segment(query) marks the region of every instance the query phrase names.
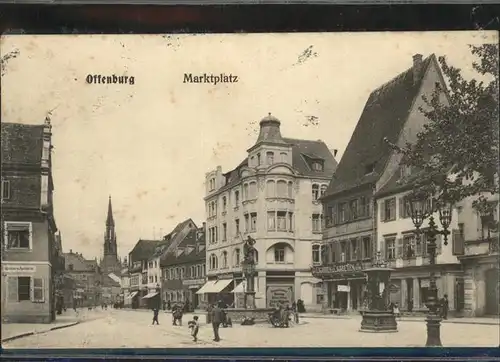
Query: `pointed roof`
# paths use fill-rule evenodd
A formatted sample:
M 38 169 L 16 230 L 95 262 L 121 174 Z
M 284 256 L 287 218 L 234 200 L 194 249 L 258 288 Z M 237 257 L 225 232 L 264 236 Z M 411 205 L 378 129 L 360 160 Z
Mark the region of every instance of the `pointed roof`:
M 421 71 L 419 79 L 414 80 L 413 66 L 372 92 L 369 97 L 347 147 L 324 196 L 327 197 L 351 189 L 376 182 L 384 170 L 392 150 L 385 142 L 384 138 L 393 143 L 396 142 L 406 122 L 415 101 L 420 91 L 425 74 L 435 55 L 433 54 L 422 61 Z
M 110 226 L 114 226 L 114 222 L 112 208 L 111 196 L 109 196 L 108 206 L 108 210 L 106 222 L 106 225 Z

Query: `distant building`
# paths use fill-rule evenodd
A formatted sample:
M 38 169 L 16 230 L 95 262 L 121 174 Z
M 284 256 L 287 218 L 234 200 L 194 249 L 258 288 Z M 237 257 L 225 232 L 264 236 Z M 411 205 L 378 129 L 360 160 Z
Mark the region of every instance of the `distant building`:
M 243 240 L 250 236 L 256 240 L 256 307 L 270 307 L 280 302 L 291 303 L 299 299 L 303 300 L 307 309 L 321 309 L 322 297 L 322 281 L 312 276 L 311 267 L 319 262 L 315 250 L 320 247 L 323 218 L 322 208 L 319 198 L 325 191 L 335 170 L 337 163 L 326 144 L 320 140 L 316 141 L 281 137 L 280 120 L 270 115 L 260 122 L 260 133 L 256 142 L 247 150 L 248 156 L 232 171 L 223 174 L 221 167 L 206 174 L 206 186 L 207 276 L 210 282 L 219 279 L 223 281 L 203 289 L 210 298 L 224 297 L 230 305 L 234 295 L 233 291 L 241 286 L 243 279 L 241 263 L 243 259 Z
M 126 307 L 137 308 L 148 308 L 148 299 L 143 298 L 149 294 L 148 283 L 148 259 L 154 254 L 156 246 L 160 242 L 157 240 L 146 240 L 140 239 L 129 253 L 128 258 L 130 281 L 130 295 L 124 295 L 124 303 Z
M 57 228 L 54 215 L 53 200 L 54 185 L 52 175 L 52 137 L 50 120 L 48 116 L 43 125 L 27 125 L 1 122 L 1 189 L 2 287 L 2 298 L 1 305 L 3 322 L 49 323 L 55 319 L 56 274 L 60 272 L 63 267 L 56 243 Z
M 118 256 L 117 245 L 117 237 L 115 229 L 115 222 L 113 217 L 112 204 L 110 195 L 108 203 L 108 208 L 106 222 L 106 228 L 104 236 L 103 253 L 103 257 L 100 262 L 100 268 L 103 276 L 102 279 L 102 293 L 103 301 L 110 303 L 114 302 L 119 295 L 121 289 L 119 280 L 121 272 L 122 266 Z
M 178 303 L 183 304 L 188 300 L 192 308 L 204 308 L 206 305 L 206 294 L 197 294 L 197 291 L 205 284 L 206 278 L 206 269 L 205 260 L 206 256 L 205 231 L 204 226 L 200 228 L 193 227 L 177 246 L 170 252 L 161 258 L 161 266 L 163 283 L 162 288 L 164 294 L 163 301 L 168 301 L 172 304 Z
M 75 292 L 73 297 L 76 307 L 98 306 L 103 302 L 101 286 L 102 276 L 96 260 L 88 260 L 80 253 L 74 252 L 71 249 L 70 252 L 64 254 L 66 275 L 70 276 L 75 283 Z M 66 307 L 74 307 L 68 305 Z

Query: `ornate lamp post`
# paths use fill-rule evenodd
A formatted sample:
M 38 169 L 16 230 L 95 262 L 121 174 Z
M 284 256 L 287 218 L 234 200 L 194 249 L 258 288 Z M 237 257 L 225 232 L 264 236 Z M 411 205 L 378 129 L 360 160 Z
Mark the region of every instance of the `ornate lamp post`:
M 419 242 L 419 237 L 421 233 L 420 229 L 425 219 L 429 218 L 428 227 L 424 232 L 425 237 L 424 242 L 426 244 L 431 266 L 430 281 L 430 285 L 426 303 L 428 310 L 428 314 L 426 319 L 427 327 L 427 339 L 426 346 L 442 346 L 440 338 L 440 327 L 441 317 L 439 313 L 439 308 L 438 293 L 434 268 L 436 261 L 436 240 L 438 235 L 443 235 L 444 239 L 444 245 L 448 244 L 447 238 L 450 233 L 448 229 L 451 222 L 452 208 L 452 203 L 445 201 L 434 202 L 428 193 L 424 192 L 415 192 L 410 195 L 409 202 L 409 209 L 412 220 L 416 228 L 417 242 Z M 439 211 L 439 219 L 442 226 L 441 230 L 438 229 L 434 221 L 433 212 Z

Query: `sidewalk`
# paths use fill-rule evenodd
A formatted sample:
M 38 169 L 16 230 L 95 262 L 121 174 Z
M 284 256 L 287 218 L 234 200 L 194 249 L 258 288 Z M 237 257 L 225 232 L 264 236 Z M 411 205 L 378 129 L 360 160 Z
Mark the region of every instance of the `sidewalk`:
M 91 311 L 78 309 L 76 314 L 72 309 L 69 309 L 61 315 L 56 315 L 56 320 L 49 324 L 12 323 L 2 323 L 1 328 L 1 341 L 5 342 L 19 338 L 36 334 L 48 332 L 50 331 L 73 326 L 85 321 L 98 319 L 104 317 L 104 314 L 97 311 Z
M 492 317 L 469 317 L 455 318 L 457 317 L 444 320 L 440 323 L 465 324 L 490 325 L 500 325 L 500 319 Z M 336 315 L 332 314 L 312 313 L 304 313 L 300 314 L 300 318 L 312 319 L 316 318 L 329 319 L 360 319 L 360 321 L 362 316 L 353 314 L 349 315 Z M 420 322 L 424 322 L 426 317 L 427 316 L 403 316 L 399 318 L 396 321 Z

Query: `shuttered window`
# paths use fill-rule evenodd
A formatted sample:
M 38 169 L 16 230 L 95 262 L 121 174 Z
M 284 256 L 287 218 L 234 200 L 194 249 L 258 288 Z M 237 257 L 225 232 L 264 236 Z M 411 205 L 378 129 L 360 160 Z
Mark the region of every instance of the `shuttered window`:
M 17 286 L 18 294 L 17 292 L 18 296 L 17 301 L 22 301 L 31 300 L 31 278 L 29 277 L 18 277 Z
M 9 302 L 17 302 L 18 300 L 18 277 L 8 277 L 7 279 L 8 299 Z
M 397 238 L 395 242 L 396 246 L 396 258 L 403 258 L 405 257 L 404 252 L 404 242 L 403 238 Z
M 32 296 L 32 300 L 33 302 L 42 303 L 45 301 L 44 296 L 44 279 L 42 278 L 32 278 L 32 292 L 33 292 Z
M 452 230 L 452 251 L 453 255 L 464 255 L 465 250 L 464 249 L 464 239 L 462 230 L 458 229 L 459 230 Z

